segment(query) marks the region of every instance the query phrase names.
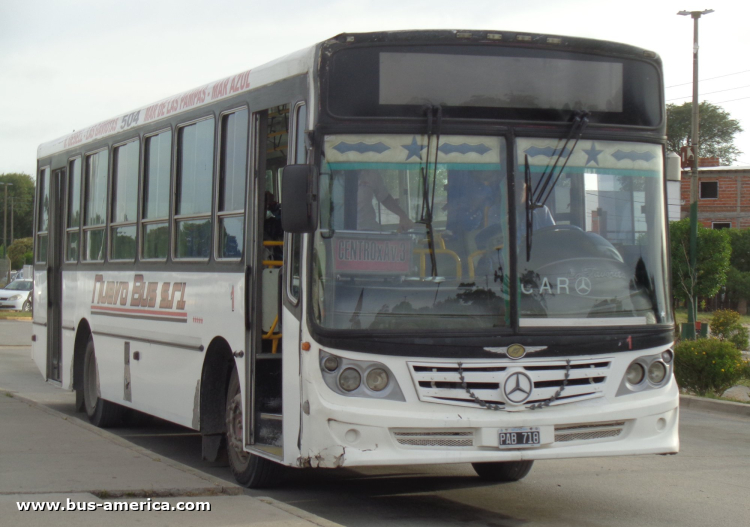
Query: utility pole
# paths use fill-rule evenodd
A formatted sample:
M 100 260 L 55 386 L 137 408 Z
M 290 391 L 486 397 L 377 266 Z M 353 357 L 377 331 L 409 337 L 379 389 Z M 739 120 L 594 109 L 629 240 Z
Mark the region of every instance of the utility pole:
M 10 223 L 11 227 L 10 228 L 10 244 L 12 245 L 14 241 L 14 201 L 15 201 L 14 197 L 11 197 L 11 218 Z
M 677 15 L 691 16 L 694 22 L 693 63 L 693 86 L 691 147 L 693 152 L 693 163 L 691 175 L 690 197 L 691 201 L 690 212 L 690 263 L 691 281 L 694 281 L 697 274 L 697 234 L 698 212 L 698 178 L 699 156 L 699 121 L 698 66 L 699 45 L 698 32 L 698 21 L 702 16 L 715 12 L 711 9 L 702 11 L 679 11 Z M 693 294 L 691 298 L 688 315 L 688 330 L 685 336 L 690 339 L 695 339 L 695 328 L 697 305 L 697 300 Z
M 12 186 L 12 183 L 6 182 L 0 182 L 1 185 L 2 183 L 5 187 L 4 214 L 4 220 L 3 225 L 4 223 L 3 236 L 3 257 L 7 257 L 7 214 L 8 192 L 8 186 Z

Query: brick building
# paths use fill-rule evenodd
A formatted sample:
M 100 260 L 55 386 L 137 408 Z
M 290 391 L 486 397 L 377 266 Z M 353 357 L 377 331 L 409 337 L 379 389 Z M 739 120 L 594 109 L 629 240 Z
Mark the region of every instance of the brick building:
M 700 167 L 698 173 L 698 221 L 707 228 L 750 228 L 750 167 L 720 167 Z M 681 218 L 689 217 L 690 205 L 690 190 L 691 170 L 683 170 L 681 181 Z

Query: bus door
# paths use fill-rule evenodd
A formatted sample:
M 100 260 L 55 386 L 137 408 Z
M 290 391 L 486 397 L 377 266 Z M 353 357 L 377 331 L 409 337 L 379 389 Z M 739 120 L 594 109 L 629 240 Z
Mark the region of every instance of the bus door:
M 246 383 L 246 407 L 250 409 L 245 420 L 247 445 L 281 458 L 283 454 L 282 393 L 282 312 L 281 299 L 284 268 L 284 235 L 281 225 L 280 182 L 281 169 L 287 164 L 288 153 L 289 105 L 281 105 L 253 114 L 254 139 L 254 169 L 256 209 L 255 225 L 248 230 L 248 247 L 254 247 L 253 266 L 248 268 L 252 274 L 252 283 L 256 287 L 248 288 L 249 302 L 249 325 L 247 350 L 251 350 Z
M 62 270 L 64 235 L 64 209 L 66 181 L 66 169 L 52 171 L 49 190 L 49 213 L 50 217 L 48 234 L 47 277 L 47 379 L 59 382 L 61 381 L 62 340 Z M 44 309 L 44 306 L 35 306 L 35 308 Z

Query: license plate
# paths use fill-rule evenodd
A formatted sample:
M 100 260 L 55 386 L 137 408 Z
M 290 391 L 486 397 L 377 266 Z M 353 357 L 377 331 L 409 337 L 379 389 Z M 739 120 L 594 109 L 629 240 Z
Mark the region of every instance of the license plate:
M 542 444 L 540 427 L 519 427 L 517 428 L 507 428 L 499 430 L 499 448 L 519 448 L 540 446 Z

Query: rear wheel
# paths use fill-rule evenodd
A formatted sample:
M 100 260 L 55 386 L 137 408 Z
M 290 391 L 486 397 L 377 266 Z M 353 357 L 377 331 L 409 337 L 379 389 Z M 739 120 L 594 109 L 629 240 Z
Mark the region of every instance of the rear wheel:
M 98 369 L 95 351 L 94 347 L 93 338 L 89 337 L 86 347 L 84 361 L 83 398 L 85 410 L 91 423 L 98 427 L 105 428 L 117 425 L 121 420 L 123 413 L 123 407 L 111 402 L 101 399 L 100 394 Z
M 534 461 L 514 461 L 512 462 L 499 462 L 477 463 L 472 463 L 472 466 L 480 478 L 490 481 L 503 482 L 512 482 L 521 480 L 529 473 L 533 465 Z
M 238 483 L 244 486 L 252 488 L 262 488 L 274 486 L 278 482 L 281 470 L 281 466 L 274 462 L 245 451 L 243 447 L 243 430 L 242 397 L 238 374 L 236 368 L 232 372 L 227 392 L 226 411 L 226 421 L 227 429 L 226 433 L 228 458 L 230 467 Z

